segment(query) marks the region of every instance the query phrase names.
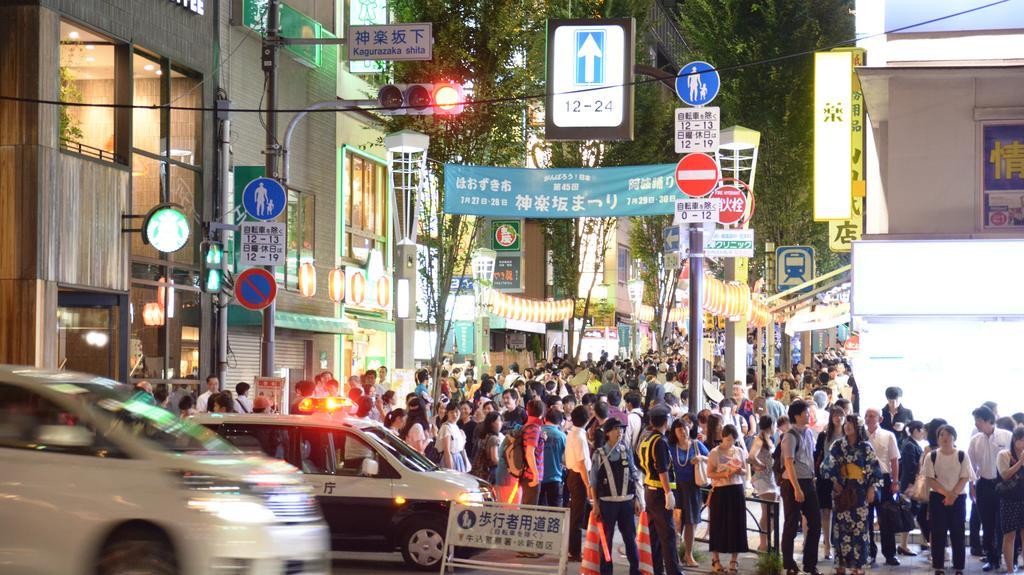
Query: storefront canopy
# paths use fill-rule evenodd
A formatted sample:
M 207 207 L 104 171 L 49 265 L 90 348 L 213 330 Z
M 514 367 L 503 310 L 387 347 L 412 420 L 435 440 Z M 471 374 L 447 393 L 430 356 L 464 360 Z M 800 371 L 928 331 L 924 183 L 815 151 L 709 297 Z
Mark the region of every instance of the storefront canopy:
M 276 315 L 276 327 L 321 333 L 340 334 L 354 334 L 351 321 L 341 318 L 332 318 L 278 311 Z M 229 308 L 228 322 L 230 326 L 262 326 L 262 313 L 248 310 L 232 304 Z

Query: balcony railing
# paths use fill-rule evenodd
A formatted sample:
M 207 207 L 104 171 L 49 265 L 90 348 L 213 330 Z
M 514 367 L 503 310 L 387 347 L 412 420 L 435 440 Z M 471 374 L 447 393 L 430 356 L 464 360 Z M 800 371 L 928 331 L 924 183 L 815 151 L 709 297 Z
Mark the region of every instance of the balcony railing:
M 122 164 L 127 163 L 118 155 L 104 149 L 98 148 L 65 138 L 61 138 L 61 147 L 66 150 L 82 155 L 100 160 Z
M 652 0 L 648 14 L 648 30 L 658 50 L 669 62 L 676 71 L 686 62 L 688 47 L 676 23 L 675 14 L 663 5 L 662 0 Z

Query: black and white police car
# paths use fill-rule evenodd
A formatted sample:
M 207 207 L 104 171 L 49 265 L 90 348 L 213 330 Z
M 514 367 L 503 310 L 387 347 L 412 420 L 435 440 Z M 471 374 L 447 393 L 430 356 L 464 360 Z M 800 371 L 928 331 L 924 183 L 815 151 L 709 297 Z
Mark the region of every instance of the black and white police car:
M 287 462 L 300 469 L 317 494 L 330 531 L 332 551 L 387 552 L 400 551 L 408 565 L 423 570 L 436 570 L 442 558 L 450 502 L 481 502 L 494 500 L 494 492 L 488 483 L 468 474 L 441 470 L 429 460 L 377 422 L 348 416 L 323 414 L 303 415 L 230 414 L 201 414 L 192 419 L 214 431 L 243 451 L 259 452 Z

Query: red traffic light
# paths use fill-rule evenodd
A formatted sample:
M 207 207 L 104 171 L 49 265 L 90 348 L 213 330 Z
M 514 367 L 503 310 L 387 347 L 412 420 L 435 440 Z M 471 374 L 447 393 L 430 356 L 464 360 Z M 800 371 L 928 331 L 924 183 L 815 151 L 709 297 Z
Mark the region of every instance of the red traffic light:
M 457 84 L 444 83 L 434 85 L 433 97 L 435 110 L 435 114 L 445 114 L 452 115 L 461 113 L 463 110 L 463 91 L 461 86 Z
M 432 84 L 389 84 L 382 87 L 378 90 L 379 113 L 386 115 L 454 115 L 463 112 L 463 90 L 461 85 L 447 82 Z

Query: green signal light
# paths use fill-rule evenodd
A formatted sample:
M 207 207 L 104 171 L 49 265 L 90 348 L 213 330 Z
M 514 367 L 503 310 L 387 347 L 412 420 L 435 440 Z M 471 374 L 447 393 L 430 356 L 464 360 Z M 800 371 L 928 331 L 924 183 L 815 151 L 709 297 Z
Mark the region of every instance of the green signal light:
M 188 219 L 184 211 L 175 205 L 164 204 L 155 208 L 148 214 L 143 227 L 144 240 L 160 252 L 167 253 L 175 252 L 185 246 L 189 239 L 190 231 Z
M 210 244 L 206 256 L 206 263 L 210 266 L 218 266 L 222 263 L 223 251 L 219 245 L 215 244 Z
M 220 270 L 211 270 L 207 270 L 207 274 L 205 284 L 205 290 L 209 293 L 217 293 L 221 290 L 222 278 Z

